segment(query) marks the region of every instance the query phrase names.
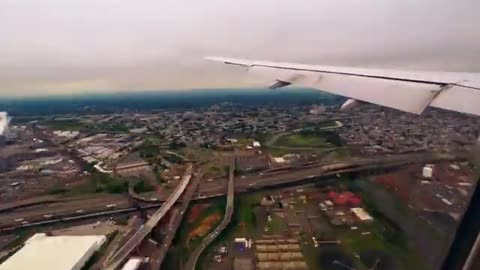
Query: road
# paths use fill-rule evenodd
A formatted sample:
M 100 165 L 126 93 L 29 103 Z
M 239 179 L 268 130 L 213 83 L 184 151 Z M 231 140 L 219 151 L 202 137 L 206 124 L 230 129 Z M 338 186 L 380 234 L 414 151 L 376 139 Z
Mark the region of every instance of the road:
M 394 166 L 416 162 L 430 162 L 437 159 L 429 155 L 414 155 L 412 159 L 411 155 L 403 155 L 399 156 L 379 157 L 358 159 L 341 162 L 336 162 L 315 166 L 299 168 L 276 172 L 262 173 L 240 177 L 235 184 L 235 189 L 237 193 L 262 188 L 272 187 L 277 185 L 288 184 L 292 184 L 309 178 L 313 179 L 320 176 L 336 174 L 336 172 L 361 171 L 367 168 L 388 168 Z M 225 193 L 226 187 L 214 182 L 202 184 L 198 192 L 204 195 L 212 196 L 215 194 L 219 196 Z
M 167 231 L 162 240 L 160 248 L 149 258 L 151 258 L 150 269 L 160 269 L 164 259 L 177 232 L 186 213 L 193 197 L 203 176 L 209 167 L 210 166 L 206 165 L 199 169 L 188 187 L 182 197 L 182 201 L 178 211 L 172 214 L 171 222 L 168 225 Z
M 439 159 L 439 158 L 430 154 L 409 154 L 407 155 L 397 155 L 352 159 L 345 162 L 336 162 L 328 164 L 323 164 L 302 168 L 296 168 L 282 171 L 248 175 L 238 178 L 235 184 L 235 190 L 237 193 L 242 192 L 247 192 L 262 188 L 266 188 L 284 184 L 294 184 L 298 182 L 323 176 L 334 175 L 338 172 L 361 171 L 370 168 L 387 168 L 401 164 L 407 164 L 413 162 L 432 162 Z M 16 220 L 23 219 L 31 224 L 38 222 L 45 222 L 52 219 L 57 219 L 61 217 L 66 217 L 81 216 L 88 213 L 104 212 L 112 209 L 106 208 L 107 205 L 116 204 L 115 209 L 124 209 L 133 207 L 125 196 L 102 195 L 102 196 L 87 197 L 76 200 L 59 202 L 22 208 L 4 212 L 0 216 L 0 226 L 3 228 L 20 228 L 25 225 Z M 200 199 L 221 196 L 225 195 L 227 189 L 225 180 L 220 179 L 210 182 L 202 182 L 199 187 L 198 192 L 200 196 L 192 199 Z M 165 194 L 158 197 L 158 202 L 164 201 L 169 197 Z M 44 217 L 52 213 L 54 217 Z M 452 159 L 448 156 L 441 159 Z M 141 206 L 151 205 L 141 203 Z M 81 209 L 83 213 L 78 213 Z
M 229 173 L 228 187 L 226 208 L 224 218 L 219 226 L 215 230 L 205 237 L 200 245 L 194 250 L 186 264 L 185 269 L 188 270 L 195 270 L 198 260 L 200 256 L 203 252 L 216 238 L 227 226 L 230 222 L 233 214 L 234 208 L 234 199 L 235 187 L 234 180 L 235 162 L 232 162 L 232 165 L 230 166 Z
M 109 270 L 113 270 L 117 269 L 120 265 L 130 254 L 145 238 L 165 215 L 175 203 L 181 195 L 185 190 L 190 181 L 192 174 L 193 165 L 189 164 L 184 176 L 183 176 L 182 180 L 175 190 L 166 201 L 162 205 L 159 210 L 157 210 L 145 224 L 115 253 L 105 265 L 104 269 Z
M 14 224 L 13 220 L 22 219 L 32 222 L 40 220 L 46 220 L 45 215 L 53 215 L 50 217 L 55 218 L 66 217 L 74 215 L 80 215 L 88 213 L 125 208 L 133 207 L 126 196 L 122 195 L 115 195 L 99 194 L 102 196 L 86 196 L 78 198 L 63 199 L 57 201 L 47 202 L 36 205 L 3 211 L 0 217 L 0 225 Z
M 335 171 L 331 171 L 315 175 L 299 174 L 291 174 L 271 175 L 267 178 L 263 178 L 263 180 L 258 182 L 259 186 L 251 183 L 249 188 L 244 183 L 235 183 L 235 190 L 237 193 L 254 191 L 259 188 L 272 187 L 281 183 L 295 183 L 302 180 L 311 180 L 320 177 L 325 177 L 334 176 L 338 173 L 356 172 L 368 169 L 369 167 L 357 167 L 359 168 L 342 169 Z M 23 224 L 19 225 L 19 223 L 14 221 L 14 223 L 10 225 L 12 227 L 5 227 L 0 231 L 9 232 L 17 229 L 33 227 L 62 222 L 72 221 L 109 215 L 133 212 L 137 211 L 139 208 L 125 208 L 113 210 L 100 210 L 96 212 L 85 214 L 79 214 L 71 216 L 59 218 L 43 218 L 27 224 Z M 221 188 L 221 190 L 216 189 L 212 189 L 212 193 L 204 198 L 211 198 L 225 195 L 225 191 Z M 138 207 L 141 209 L 147 209 L 158 208 L 163 203 L 157 203 Z M 270 178 L 271 182 L 267 183 Z M 293 180 L 289 177 L 294 177 Z

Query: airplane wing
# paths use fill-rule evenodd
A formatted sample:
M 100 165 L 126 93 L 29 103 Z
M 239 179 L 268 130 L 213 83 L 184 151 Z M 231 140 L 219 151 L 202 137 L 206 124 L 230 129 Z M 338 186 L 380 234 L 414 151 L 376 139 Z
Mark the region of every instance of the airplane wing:
M 480 116 L 480 73 L 407 71 L 357 68 L 299 64 L 216 57 L 206 57 L 206 59 L 221 62 L 232 65 L 244 66 L 251 73 L 270 79 L 273 83 L 270 88 L 276 88 L 293 84 L 304 87 L 309 87 L 356 100 L 372 103 L 412 113 L 420 114 L 429 106 Z

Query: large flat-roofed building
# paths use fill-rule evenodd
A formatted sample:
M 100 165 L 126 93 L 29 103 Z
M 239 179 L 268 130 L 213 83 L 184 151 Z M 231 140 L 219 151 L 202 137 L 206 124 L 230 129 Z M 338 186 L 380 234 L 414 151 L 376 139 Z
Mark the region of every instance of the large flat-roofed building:
M 7 113 L 5 112 L 0 112 L 0 145 L 4 144 L 6 140 L 6 136 L 8 131 L 9 120 L 10 120 Z
M 48 236 L 42 233 L 34 235 L 26 241 L 24 246 L 7 260 L 0 265 L 0 270 L 16 270 L 37 269 L 60 270 L 80 270 L 94 253 L 106 242 L 106 237 L 102 235 L 86 236 Z
M 139 269 L 142 263 L 143 263 L 143 259 L 141 258 L 132 258 L 127 261 L 127 263 L 120 269 L 123 270 L 135 270 Z

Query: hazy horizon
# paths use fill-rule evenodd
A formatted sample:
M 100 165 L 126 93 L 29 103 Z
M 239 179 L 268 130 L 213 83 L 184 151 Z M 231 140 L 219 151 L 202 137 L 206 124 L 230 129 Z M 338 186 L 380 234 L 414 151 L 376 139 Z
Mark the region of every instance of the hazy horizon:
M 143 1 L 139 3 L 110 0 L 100 1 L 89 0 L 79 1 L 55 0 L 36 1 L 0 0 L 0 97 L 25 96 L 72 95 L 87 93 L 157 90 L 186 90 L 194 88 L 223 88 L 258 87 L 263 85 L 235 69 L 228 69 L 219 64 L 203 61 L 203 55 L 215 55 L 319 64 L 430 70 L 480 72 L 480 34 L 477 15 L 480 2 L 465 0 L 460 3 L 444 0 L 407 1 L 399 0 L 386 1 L 376 0 L 331 2 L 303 0 L 279 3 L 275 0 L 220 1 L 214 0 L 204 3 L 191 0 L 177 1 Z

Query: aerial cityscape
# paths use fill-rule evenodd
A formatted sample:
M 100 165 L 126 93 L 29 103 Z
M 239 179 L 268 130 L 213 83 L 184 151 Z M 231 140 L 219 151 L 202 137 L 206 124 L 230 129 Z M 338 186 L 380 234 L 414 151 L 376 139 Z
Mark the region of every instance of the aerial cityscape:
M 479 1 L 400 0 L 290 1 L 266 0 L 218 1 L 0 0 L 0 270 L 480 270 L 480 47 Z
M 125 107 L 120 97 L 110 103 L 107 112 L 99 100 L 84 100 L 79 108 L 78 102 L 67 99 L 61 102 L 71 104 L 71 111 L 43 112 L 40 105 L 19 105 L 13 115 L 9 111 L 0 113 L 0 269 L 436 269 L 477 183 L 474 165 L 470 157 L 480 135 L 480 118 L 430 107 L 420 116 L 366 103 L 349 111 L 339 111 L 342 101 L 318 92 L 286 91 L 285 94 L 297 97 L 288 100 L 271 100 L 263 95 L 203 102 L 201 94 L 166 108 L 162 100 L 172 98 L 160 95 L 148 98 L 148 107 L 140 101 L 134 107 Z M 21 113 L 20 106 L 32 106 Z

